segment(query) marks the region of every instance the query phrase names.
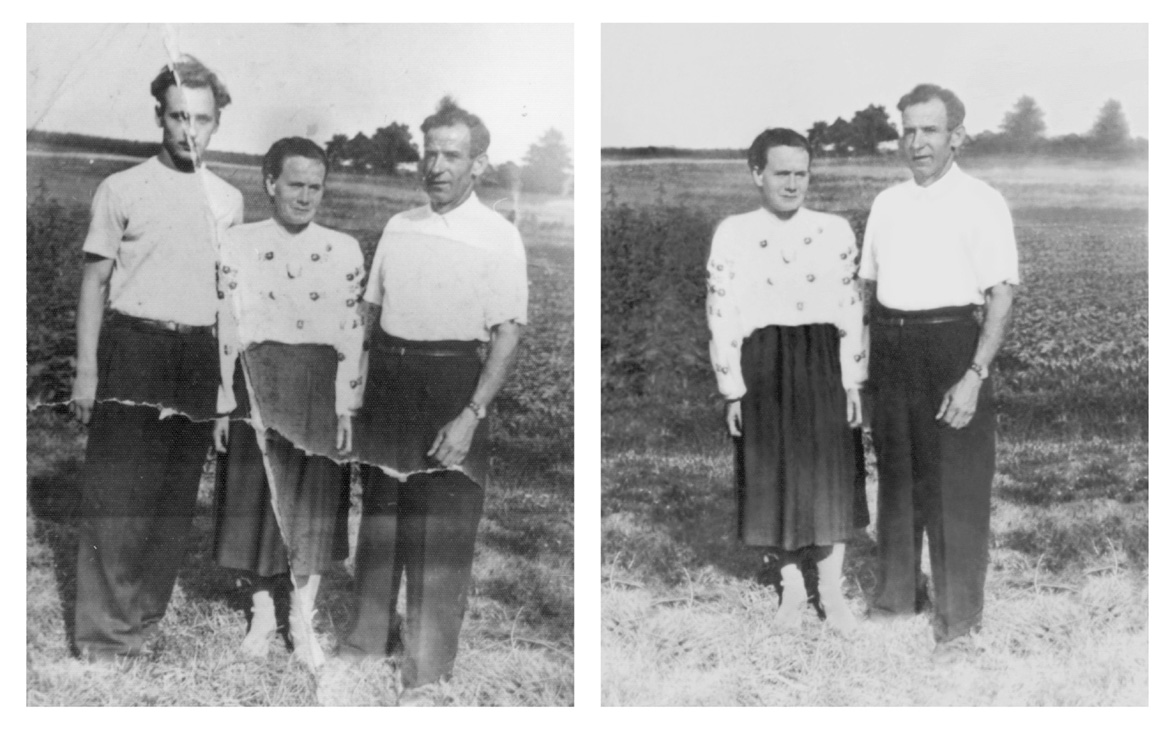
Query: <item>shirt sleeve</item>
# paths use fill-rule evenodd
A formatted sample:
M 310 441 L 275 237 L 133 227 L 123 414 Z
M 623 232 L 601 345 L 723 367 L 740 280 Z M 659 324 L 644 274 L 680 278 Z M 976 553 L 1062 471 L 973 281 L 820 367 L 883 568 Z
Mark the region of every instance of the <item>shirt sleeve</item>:
M 512 321 L 522 325 L 527 324 L 528 308 L 528 276 L 525 249 L 520 235 L 515 227 L 506 223 L 501 240 L 501 246 L 489 265 L 488 279 L 484 309 L 485 326 L 488 330 L 501 323 Z
M 91 204 L 91 215 L 89 227 L 83 246 L 84 252 L 113 260 L 117 258 L 128 221 L 117 195 L 107 179 L 98 186 Z
M 864 308 L 857 277 L 856 252 L 857 254 L 855 235 L 847 221 L 840 219 L 842 228 L 838 235 L 836 248 L 843 268 L 840 282 L 841 292 L 839 297 L 837 322 L 840 339 L 840 356 L 842 383 L 845 389 L 859 389 L 867 379 L 868 353 L 867 339 L 868 333 L 864 321 Z
M 880 211 L 883 207 L 878 205 L 879 198 L 873 202 L 867 222 L 862 247 L 858 275 L 860 279 L 876 281 L 877 277 L 876 240 L 877 233 L 880 227 L 879 223 L 881 218 Z
M 385 252 L 389 238 L 389 226 L 384 231 L 377 245 L 373 258 L 369 277 L 363 297 L 364 301 L 376 306 L 382 307 L 384 296 L 382 270 L 382 262 L 385 257 Z
M 978 234 L 973 241 L 971 255 L 980 291 L 984 292 L 991 287 L 1004 282 L 1014 285 L 1019 285 L 1017 246 L 1010 211 L 1002 195 L 992 189 L 976 225 Z
M 338 287 L 337 291 L 339 320 L 336 340 L 334 344 L 338 359 L 335 387 L 336 415 L 352 415 L 361 407 L 365 388 L 364 369 L 363 328 L 359 312 L 359 301 L 362 295 L 363 257 L 357 241 L 350 237 L 344 237 L 339 243 L 339 268 L 336 275 Z
M 733 253 L 734 242 L 731 238 L 730 227 L 723 221 L 715 232 L 707 265 L 707 277 L 706 314 L 711 337 L 709 345 L 711 363 L 716 376 L 719 392 L 728 400 L 739 399 L 745 394 L 746 388 L 741 370 L 741 349 L 744 336 L 742 326 L 735 282 L 736 276 L 736 263 Z
M 237 318 L 233 297 L 239 277 L 239 264 L 232 258 L 233 236 L 227 232 L 221 240 L 217 277 L 217 294 L 218 298 L 217 319 L 217 328 L 218 350 L 221 380 L 217 398 L 217 412 L 223 415 L 232 412 L 236 406 L 233 384 L 236 364 L 240 349 Z

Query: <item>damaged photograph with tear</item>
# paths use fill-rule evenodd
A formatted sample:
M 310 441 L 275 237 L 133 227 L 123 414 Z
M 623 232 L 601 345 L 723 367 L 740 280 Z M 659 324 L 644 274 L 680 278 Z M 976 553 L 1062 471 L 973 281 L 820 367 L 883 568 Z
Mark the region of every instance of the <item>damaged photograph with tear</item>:
M 570 25 L 87 25 L 27 26 L 27 703 L 32 706 L 112 705 L 563 706 L 573 704 L 573 345 L 572 29 Z

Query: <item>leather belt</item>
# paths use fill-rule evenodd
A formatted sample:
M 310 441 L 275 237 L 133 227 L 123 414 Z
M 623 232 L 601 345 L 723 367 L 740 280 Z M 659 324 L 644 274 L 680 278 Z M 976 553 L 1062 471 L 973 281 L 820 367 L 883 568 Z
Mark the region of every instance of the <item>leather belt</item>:
M 205 325 L 201 326 L 185 324 L 172 321 L 157 320 L 132 316 L 116 311 L 111 311 L 109 317 L 112 322 L 124 324 L 128 326 L 142 329 L 172 332 L 182 334 L 202 334 L 215 335 L 215 325 Z
M 871 318 L 870 322 L 877 325 L 896 326 L 919 325 L 931 325 L 966 322 L 974 322 L 973 316 L 969 315 L 963 316 L 944 316 L 920 318 L 916 317 L 881 317 L 875 316 Z
M 442 341 L 436 342 L 407 340 L 379 332 L 375 335 L 372 349 L 383 354 L 387 354 L 395 356 L 413 356 L 443 358 L 478 358 L 479 341 Z

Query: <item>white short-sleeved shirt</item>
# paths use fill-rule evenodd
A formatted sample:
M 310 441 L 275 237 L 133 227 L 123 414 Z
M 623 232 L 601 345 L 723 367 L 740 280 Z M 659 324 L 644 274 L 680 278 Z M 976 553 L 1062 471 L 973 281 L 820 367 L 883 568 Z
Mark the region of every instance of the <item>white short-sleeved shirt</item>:
M 955 162 L 943 177 L 928 187 L 921 187 L 911 180 L 886 189 L 874 200 L 865 234 L 859 277 L 877 281 L 878 302 L 890 308 L 913 311 L 983 303 L 985 290 L 1000 283 L 1019 284 L 1017 249 L 1010 212 L 1003 197 L 987 184 L 963 172 Z
M 403 339 L 423 341 L 450 340 L 489 340 L 491 327 L 509 321 L 526 324 L 528 287 L 524 246 L 516 227 L 499 214 L 482 204 L 475 195 L 447 214 L 438 214 L 427 205 L 396 214 L 387 224 L 376 250 L 364 300 L 381 307 L 380 326 L 386 333 Z
M 221 374 L 226 388 L 221 392 L 230 394 L 237 351 L 251 344 L 269 341 L 290 344 L 320 344 L 333 346 L 339 357 L 335 386 L 336 414 L 353 414 L 362 404 L 363 391 L 362 354 L 363 330 L 357 306 L 362 290 L 364 267 L 360 246 L 353 237 L 312 223 L 295 235 L 272 219 L 231 228 L 224 237 L 219 286 L 231 305 L 235 328 L 221 327 Z
M 708 262 L 707 320 L 711 334 L 710 354 L 720 393 L 728 399 L 740 398 L 747 391 L 741 370 L 742 341 L 758 329 L 772 325 L 791 326 L 828 323 L 839 327 L 842 383 L 846 389 L 857 388 L 867 379 L 867 352 L 862 301 L 856 286 L 856 237 L 844 218 L 803 208 L 784 221 L 764 208 L 723 219 L 715 232 Z
M 216 278 L 218 240 L 229 227 L 243 221 L 243 200 L 240 192 L 204 167 L 191 174 L 169 169 L 154 157 L 105 179 L 99 186 L 92 201 L 90 227 L 82 249 L 86 252 L 115 261 L 110 284 L 110 308 L 131 316 L 202 326 L 215 324 L 217 311 Z

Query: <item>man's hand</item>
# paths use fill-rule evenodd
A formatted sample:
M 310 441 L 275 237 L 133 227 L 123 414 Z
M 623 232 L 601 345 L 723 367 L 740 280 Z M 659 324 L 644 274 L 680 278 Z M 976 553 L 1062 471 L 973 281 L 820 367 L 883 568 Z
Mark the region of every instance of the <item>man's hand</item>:
M 98 385 L 98 345 L 104 312 L 114 265 L 114 260 L 87 253 L 85 257 L 76 321 L 77 341 L 76 371 L 72 390 L 71 409 L 75 417 L 83 424 L 88 424 L 91 419 Z
M 956 429 L 961 429 L 969 423 L 975 414 L 982 381 L 973 371 L 968 370 L 961 380 L 948 390 L 943 399 L 935 418 L 947 425 Z
M 230 430 L 230 419 L 228 416 L 216 417 L 213 428 L 213 443 L 215 448 L 218 453 L 226 453 L 228 450 L 228 445 Z
M 441 428 L 427 454 L 446 469 L 460 466 L 469 452 L 475 431 L 478 425 L 479 421 L 470 409 L 463 409 L 458 416 Z
M 347 455 L 352 451 L 353 446 L 352 415 L 338 415 L 337 420 L 337 430 L 336 447 L 340 454 Z
M 88 424 L 91 418 L 94 404 L 98 381 L 96 372 L 79 369 L 75 375 L 72 388 L 71 405 L 71 410 L 74 416 L 84 425 Z
M 732 437 L 738 437 L 742 436 L 742 418 L 741 399 L 726 402 L 725 411 L 725 418 L 728 430 Z
M 860 389 L 846 389 L 847 415 L 847 421 L 850 428 L 855 429 L 860 427 L 863 422 L 863 414 Z

